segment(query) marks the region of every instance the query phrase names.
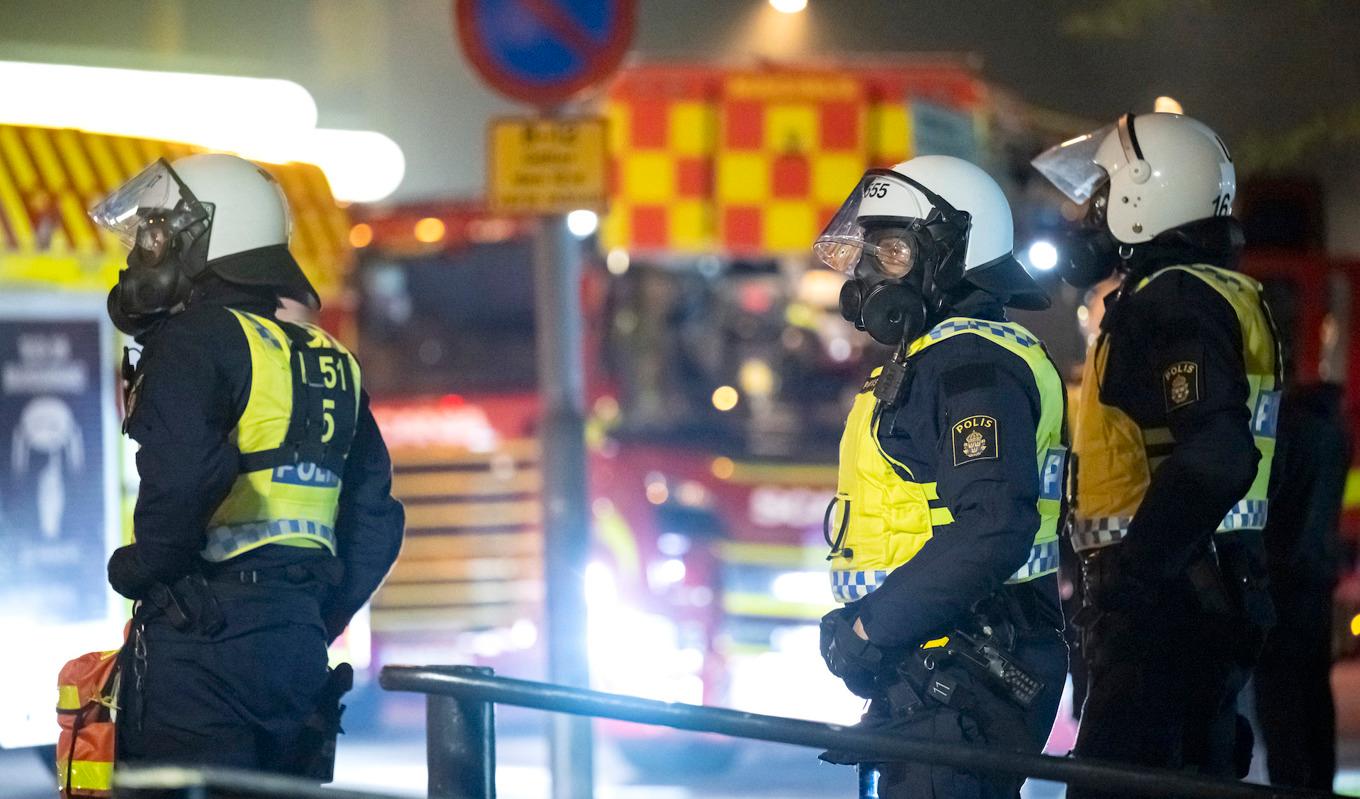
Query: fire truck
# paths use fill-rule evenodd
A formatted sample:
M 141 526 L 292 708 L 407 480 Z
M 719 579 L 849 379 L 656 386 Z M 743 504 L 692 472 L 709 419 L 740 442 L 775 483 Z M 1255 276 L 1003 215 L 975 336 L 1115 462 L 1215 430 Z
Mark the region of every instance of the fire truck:
M 0 660 L 0 748 L 20 748 L 53 744 L 58 730 L 53 713 L 57 671 L 65 661 L 87 651 L 118 648 L 130 607 L 106 585 L 105 564 L 112 549 L 130 540 L 136 477 L 132 446 L 120 435 L 121 395 L 118 367 L 126 341 L 109 323 L 104 300 L 126 258 L 125 246 L 90 222 L 85 209 L 158 157 L 172 159 L 197 151 L 188 145 L 39 127 L 0 125 L 0 554 L 0 639 L 15 643 L 15 653 Z M 294 217 L 293 251 L 336 315 L 324 321 L 334 325 L 345 318 L 341 293 L 351 261 L 347 217 L 332 197 L 323 173 L 313 165 L 268 166 L 287 194 Z
M 808 245 L 865 171 L 926 153 L 956 153 L 1008 175 L 1015 157 L 1027 157 L 1042 140 L 1026 147 L 1008 101 L 963 67 L 943 62 L 891 62 L 865 66 L 724 68 L 689 65 L 643 65 L 626 68 L 606 95 L 612 178 L 611 207 L 597 234 L 583 241 L 593 558 L 585 573 L 592 680 L 598 688 L 629 694 L 825 720 L 853 721 L 862 708 L 820 663 L 816 622 L 833 606 L 826 575 L 823 523 L 834 490 L 837 447 L 846 409 L 870 364 L 886 356 L 837 314 L 841 277 L 810 263 Z M 354 209 L 360 345 L 373 406 L 395 459 L 395 491 L 407 507 L 407 545 L 371 612 L 378 661 L 473 661 L 513 675 L 540 676 L 543 595 L 531 263 L 534 221 L 494 215 L 473 201 Z M 610 730 L 630 760 L 649 766 L 701 757 L 715 766 L 736 750 L 668 732 L 617 726 Z

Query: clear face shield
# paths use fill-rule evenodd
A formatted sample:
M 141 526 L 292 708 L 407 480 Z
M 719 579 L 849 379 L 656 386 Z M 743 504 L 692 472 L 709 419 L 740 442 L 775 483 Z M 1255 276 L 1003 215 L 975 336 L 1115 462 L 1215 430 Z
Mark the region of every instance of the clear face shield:
M 206 241 L 206 233 L 210 227 L 213 210 L 212 205 L 198 200 L 164 159 L 158 159 L 92 207 L 89 213 L 96 224 L 112 232 L 131 249 L 129 265 L 155 266 L 163 262 L 174 248 L 176 238 L 185 233 Z
M 925 226 L 939 220 L 941 208 L 953 214 L 953 209 L 934 193 L 891 170 L 877 169 L 868 171 L 815 241 L 812 251 L 823 264 L 849 277 L 855 277 L 855 270 L 865 255 L 873 256 L 866 261 L 884 278 L 899 279 L 909 274 L 922 259 L 919 237 L 913 234 Z M 909 186 L 924 194 L 934 207 L 923 209 Z
M 1032 166 L 1047 179 L 1072 202 L 1078 205 L 1085 205 L 1110 178 L 1105 168 L 1096 163 L 1095 157 L 1100 147 L 1115 126 L 1107 125 L 1097 130 L 1074 138 L 1050 148 L 1031 161 Z

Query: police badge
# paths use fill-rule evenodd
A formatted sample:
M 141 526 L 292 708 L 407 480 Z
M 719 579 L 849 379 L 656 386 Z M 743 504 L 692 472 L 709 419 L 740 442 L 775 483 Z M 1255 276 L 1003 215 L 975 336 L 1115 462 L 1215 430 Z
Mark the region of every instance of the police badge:
M 1193 403 L 1200 399 L 1197 364 L 1192 361 L 1180 361 L 1168 366 L 1163 373 L 1163 384 L 1166 409 L 1169 412 Z

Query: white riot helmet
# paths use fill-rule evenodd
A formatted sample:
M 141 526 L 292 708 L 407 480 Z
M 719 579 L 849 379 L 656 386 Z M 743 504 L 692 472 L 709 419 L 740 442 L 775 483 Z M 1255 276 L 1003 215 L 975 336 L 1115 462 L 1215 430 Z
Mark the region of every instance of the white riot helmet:
M 1048 298 L 1013 256 L 1013 223 L 1009 204 L 997 183 L 976 165 L 952 156 L 933 155 L 917 157 L 888 169 L 869 170 L 813 245 L 814 253 L 825 264 L 852 279 L 841 290 L 841 314 L 881 343 L 892 344 L 921 333 L 928 316 L 941 311 L 946 293 L 963 281 L 994 294 L 1013 307 L 1040 309 L 1048 306 Z
M 1130 245 L 1144 243 L 1169 230 L 1207 218 L 1230 215 L 1236 188 L 1235 170 L 1229 153 L 1221 138 L 1201 122 L 1179 114 L 1153 113 L 1122 116 L 1117 123 L 1057 145 L 1034 159 L 1032 165 L 1073 202 L 1082 205 L 1098 195 L 1106 197 L 1105 224 L 1116 241 Z
M 181 310 L 191 298 L 195 281 L 210 272 L 229 282 L 274 288 L 282 295 L 319 307 L 319 297 L 287 249 L 291 225 L 287 202 L 276 180 L 260 166 L 233 155 L 201 154 L 178 159 L 172 164 L 159 159 L 99 202 L 89 213 L 96 223 L 118 235 L 129 247 L 128 268 L 122 271 L 109 299 L 110 311 L 121 328 L 144 326 L 147 321 Z

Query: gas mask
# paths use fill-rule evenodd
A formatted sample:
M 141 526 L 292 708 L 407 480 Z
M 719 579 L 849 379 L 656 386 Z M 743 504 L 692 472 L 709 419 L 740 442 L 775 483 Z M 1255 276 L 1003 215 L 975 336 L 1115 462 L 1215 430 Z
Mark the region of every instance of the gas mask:
M 919 247 L 918 239 L 905 227 L 887 227 L 866 232 L 864 250 L 854 269 L 852 278 L 844 283 L 840 293 L 839 304 L 842 317 L 880 343 L 891 346 L 899 344 L 904 339 L 913 339 L 924 331 L 927 314 L 927 304 L 923 289 L 923 269 L 912 269 Z
M 1121 263 L 1119 245 L 1107 227 L 1106 218 L 1109 190 L 1107 183 L 1091 198 L 1086 215 L 1080 226 L 1066 232 L 1064 249 L 1065 257 L 1059 268 L 1060 277 L 1067 283 L 1078 289 L 1087 289 L 1110 276 Z
M 182 309 L 191 297 L 194 283 L 207 269 L 207 256 L 213 209 L 212 204 L 198 201 L 165 161 L 160 160 L 116 190 L 91 210 L 91 216 L 99 224 L 117 234 L 130 248 L 125 269 L 121 271 L 107 299 L 108 314 L 118 329 L 132 336 L 141 335 L 158 321 Z
M 823 263 L 851 277 L 842 287 L 839 300 L 841 316 L 878 342 L 892 347 L 924 334 L 930 317 L 942 309 L 944 295 L 962 278 L 962 258 L 966 248 L 970 219 L 968 213 L 954 209 L 948 202 L 912 179 L 887 170 L 871 170 L 816 242 L 813 251 Z M 932 205 L 923 219 L 863 214 L 865 203 L 883 198 L 890 190 L 882 177 L 885 173 L 898 185 L 909 185 L 921 192 Z

